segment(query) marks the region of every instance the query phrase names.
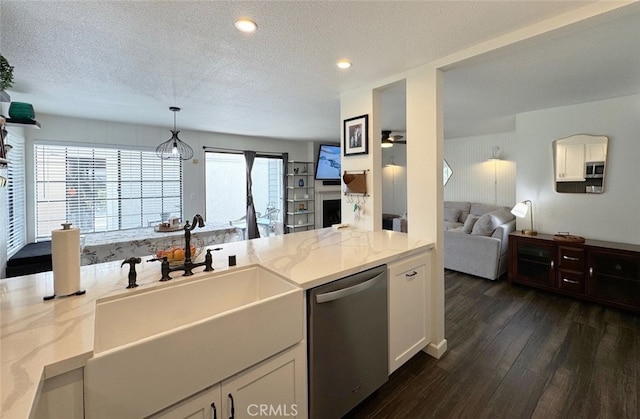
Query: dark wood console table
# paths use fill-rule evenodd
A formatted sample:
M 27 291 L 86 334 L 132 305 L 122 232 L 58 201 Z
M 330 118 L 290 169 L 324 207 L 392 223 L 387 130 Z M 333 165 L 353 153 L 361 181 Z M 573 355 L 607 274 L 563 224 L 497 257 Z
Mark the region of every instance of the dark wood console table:
M 568 243 L 554 240 L 552 235 L 544 234 L 530 236 L 514 231 L 509 238 L 509 256 L 508 279 L 509 284 L 517 283 L 629 310 L 640 311 L 640 245 L 627 244 L 593 240 L 587 240 L 583 243 Z

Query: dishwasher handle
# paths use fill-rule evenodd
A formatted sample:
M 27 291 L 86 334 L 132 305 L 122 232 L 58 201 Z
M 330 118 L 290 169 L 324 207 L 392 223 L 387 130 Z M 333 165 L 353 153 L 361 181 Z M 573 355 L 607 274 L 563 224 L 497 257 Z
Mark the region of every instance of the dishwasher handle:
M 366 290 L 370 288 L 375 285 L 377 281 L 384 276 L 384 273 L 379 273 L 373 277 L 363 282 L 353 286 L 337 290 L 316 295 L 316 302 L 319 304 L 328 302 L 343 298 Z

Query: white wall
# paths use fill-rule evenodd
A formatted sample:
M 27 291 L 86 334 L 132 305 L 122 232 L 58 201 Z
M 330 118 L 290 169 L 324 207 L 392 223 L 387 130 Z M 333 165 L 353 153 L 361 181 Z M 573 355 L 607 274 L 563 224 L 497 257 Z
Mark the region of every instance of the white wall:
M 394 147 L 382 149 L 382 213 L 402 215 L 407 211 L 407 178 L 406 145 L 395 145 Z
M 640 178 L 638 163 L 640 156 L 640 95 L 624 97 L 520 114 L 516 116 L 517 135 L 517 173 L 516 178 L 517 200 L 533 200 L 535 227 L 538 231 L 551 234 L 563 231 L 593 239 L 640 244 L 640 223 L 637 216 L 640 212 L 640 196 L 637 183 Z M 575 134 L 606 135 L 609 141 L 604 194 L 578 194 L 556 193 L 554 187 L 552 141 Z M 519 224 L 519 228 L 528 226 L 528 220 Z
M 43 128 L 39 130 L 25 130 L 26 143 L 25 150 L 27 157 L 26 167 L 27 199 L 27 220 L 34 220 L 33 185 L 33 164 L 32 153 L 34 140 L 42 140 L 96 144 L 115 144 L 151 148 L 153 151 L 158 144 L 169 139 L 171 135 L 172 122 L 169 118 L 166 127 L 158 127 L 93 120 L 38 114 L 38 120 Z M 184 162 L 183 208 L 185 217 L 189 218 L 198 213 L 205 214 L 205 178 L 203 146 L 212 146 L 270 152 L 288 152 L 290 160 L 314 161 L 313 144 L 305 141 L 293 141 L 215 133 L 181 130 L 179 137 L 194 149 L 194 160 Z M 27 239 L 32 242 L 35 235 L 32 222 L 28 222 Z M 211 179 L 207 181 L 224 181 L 224 179 Z
M 514 207 L 516 198 L 515 172 L 516 168 L 516 149 L 517 143 L 516 132 L 508 132 L 486 135 L 445 139 L 444 144 L 444 156 L 453 171 L 452 177 L 444 188 L 444 201 L 468 201 Z M 492 149 L 495 145 L 501 148 L 501 161 L 487 161 L 492 155 Z

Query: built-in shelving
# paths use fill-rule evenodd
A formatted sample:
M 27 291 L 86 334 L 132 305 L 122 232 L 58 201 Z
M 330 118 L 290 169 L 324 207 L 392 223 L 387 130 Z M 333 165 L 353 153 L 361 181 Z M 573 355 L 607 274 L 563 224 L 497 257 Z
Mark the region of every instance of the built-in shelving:
M 315 191 L 314 172 L 313 167 L 314 163 L 310 162 L 290 161 L 287 168 L 287 192 L 286 227 L 288 233 L 299 231 L 312 230 L 315 226 Z

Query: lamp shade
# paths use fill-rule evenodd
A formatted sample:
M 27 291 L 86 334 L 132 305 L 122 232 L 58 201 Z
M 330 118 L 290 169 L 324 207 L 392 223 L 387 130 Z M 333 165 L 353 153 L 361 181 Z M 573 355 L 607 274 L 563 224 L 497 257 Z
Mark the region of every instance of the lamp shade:
M 511 213 L 517 217 L 521 218 L 526 216 L 528 212 L 528 207 L 526 203 L 527 202 L 520 202 L 515 205 L 511 211 Z

